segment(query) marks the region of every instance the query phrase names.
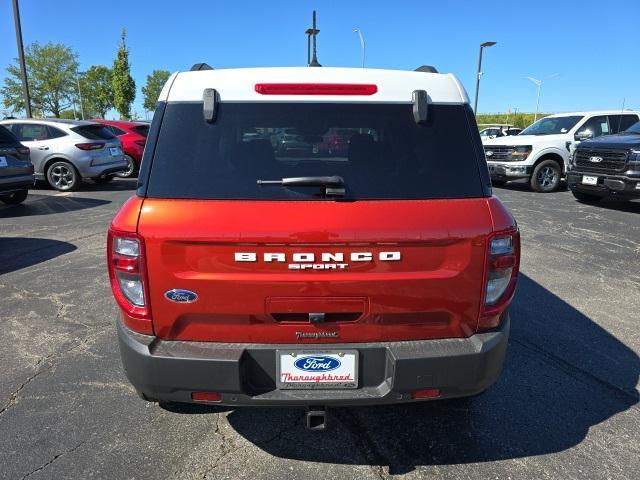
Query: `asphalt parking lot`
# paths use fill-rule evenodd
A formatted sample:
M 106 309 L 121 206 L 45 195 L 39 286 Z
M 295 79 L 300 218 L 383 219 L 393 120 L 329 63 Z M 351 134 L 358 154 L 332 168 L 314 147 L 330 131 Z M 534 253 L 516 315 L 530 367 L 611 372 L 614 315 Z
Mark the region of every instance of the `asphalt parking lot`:
M 75 478 L 145 479 L 282 478 L 325 479 L 329 478 L 574 479 L 640 479 L 640 412 L 637 389 L 640 370 L 640 203 L 606 202 L 598 206 L 577 203 L 568 191 L 538 195 L 516 185 L 495 190 L 517 217 L 522 233 L 522 275 L 512 311 L 512 332 L 505 369 L 498 383 L 483 395 L 468 401 L 436 402 L 403 406 L 332 410 L 328 433 L 306 432 L 300 410 L 285 409 L 165 408 L 139 400 L 122 372 L 115 333 L 116 306 L 112 300 L 105 268 L 105 231 L 113 215 L 136 187 L 133 180 L 116 180 L 108 186 L 91 185 L 70 195 L 35 189 L 23 206 L 0 206 L 0 366 L 0 477 L 8 479 Z

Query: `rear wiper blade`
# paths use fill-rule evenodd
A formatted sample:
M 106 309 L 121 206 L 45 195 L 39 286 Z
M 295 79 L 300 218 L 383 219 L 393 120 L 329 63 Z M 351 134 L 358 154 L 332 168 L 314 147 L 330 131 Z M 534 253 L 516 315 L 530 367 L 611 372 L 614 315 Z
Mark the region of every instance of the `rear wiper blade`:
M 285 187 L 302 186 L 319 186 L 324 187 L 324 194 L 328 196 L 341 196 L 345 194 L 344 181 L 342 177 L 338 176 L 310 176 L 306 177 L 286 177 L 279 180 L 265 180 L 257 179 L 257 185 L 280 185 Z

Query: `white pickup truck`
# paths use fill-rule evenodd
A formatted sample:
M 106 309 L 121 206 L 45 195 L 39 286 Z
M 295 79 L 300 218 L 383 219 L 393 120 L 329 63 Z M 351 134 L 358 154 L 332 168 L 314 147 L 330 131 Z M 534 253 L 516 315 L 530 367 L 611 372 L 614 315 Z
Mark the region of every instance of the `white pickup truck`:
M 551 192 L 557 190 L 565 173 L 572 150 L 580 141 L 604 135 L 614 134 L 624 130 L 640 119 L 640 112 L 622 111 L 610 111 L 578 112 L 552 115 L 541 119 L 529 126 L 518 135 L 501 137 L 484 141 L 484 148 L 493 186 L 500 186 L 511 180 L 528 179 L 531 188 L 538 192 Z

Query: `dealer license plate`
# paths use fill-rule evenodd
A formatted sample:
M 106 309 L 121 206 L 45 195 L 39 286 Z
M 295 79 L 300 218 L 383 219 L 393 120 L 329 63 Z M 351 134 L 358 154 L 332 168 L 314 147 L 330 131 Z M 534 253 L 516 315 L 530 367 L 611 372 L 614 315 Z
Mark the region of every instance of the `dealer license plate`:
M 583 184 L 592 185 L 597 185 L 598 181 L 598 177 L 594 176 L 588 176 L 584 175 L 582 178 L 582 182 Z
M 279 389 L 340 389 L 357 388 L 358 372 L 358 352 L 354 350 L 334 351 L 311 351 L 277 350 L 277 383 Z

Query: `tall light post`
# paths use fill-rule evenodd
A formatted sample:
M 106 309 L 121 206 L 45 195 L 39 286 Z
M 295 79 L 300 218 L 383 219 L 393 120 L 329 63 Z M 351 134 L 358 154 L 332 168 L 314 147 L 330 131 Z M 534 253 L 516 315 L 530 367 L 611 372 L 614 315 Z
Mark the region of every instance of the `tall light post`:
M 317 59 L 316 44 L 316 38 L 320 31 L 320 30 L 316 28 L 316 12 L 317 11 L 313 10 L 312 19 L 312 28 L 306 29 L 305 33 L 307 36 L 307 58 L 308 62 L 307 63 L 309 67 L 321 67 Z M 310 60 L 310 40 L 313 36 L 313 55 Z
M 81 75 L 87 72 L 77 72 L 76 77 L 76 78 L 79 100 L 81 112 L 81 117 L 83 121 L 85 119 L 84 116 L 83 102 L 82 98 L 80 85 L 79 81 L 80 75 Z
M 22 36 L 21 25 L 19 10 L 18 0 L 13 0 L 13 7 L 15 28 L 21 72 L 23 93 L 25 108 L 25 113 L 27 118 L 31 118 L 32 116 L 28 83 Z
M 483 49 L 496 45 L 497 42 L 493 41 L 488 41 L 480 44 L 480 45 L 477 74 L 476 89 L 474 107 L 474 113 L 478 114 L 477 113 L 478 101 L 479 94 L 480 80 L 482 75 L 482 71 L 481 69 L 482 65 Z
M 366 46 L 364 38 L 360 29 L 355 29 L 352 31 L 358 34 L 361 46 L 362 68 L 366 67 L 365 66 L 365 58 Z
M 541 94 L 541 89 L 544 82 L 544 80 L 537 79 L 532 77 L 525 77 L 537 86 L 537 91 L 536 108 L 534 116 L 534 123 L 537 119 L 537 117 L 539 110 L 539 102 Z M 546 80 L 557 77 L 559 74 L 557 73 L 550 76 L 545 79 Z

